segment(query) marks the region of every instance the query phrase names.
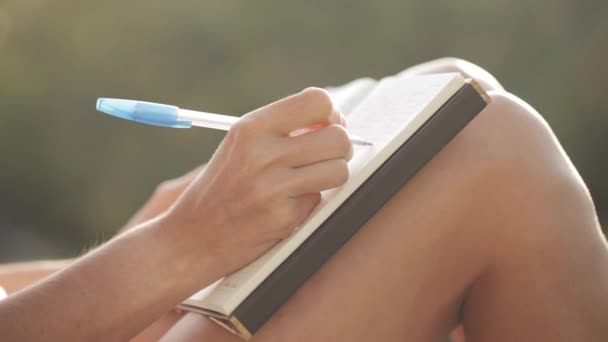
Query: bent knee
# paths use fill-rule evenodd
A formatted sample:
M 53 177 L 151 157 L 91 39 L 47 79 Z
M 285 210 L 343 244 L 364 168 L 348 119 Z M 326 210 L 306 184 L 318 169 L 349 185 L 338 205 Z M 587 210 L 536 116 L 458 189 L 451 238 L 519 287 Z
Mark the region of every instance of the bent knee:
M 505 91 L 490 91 L 491 102 L 437 157 L 435 163 L 438 169 L 459 170 L 463 174 L 476 176 L 466 180 L 477 182 L 483 179 L 485 184 L 489 183 L 497 185 L 523 184 L 527 182 L 534 182 L 533 188 L 546 187 L 553 183 L 571 182 L 584 187 L 581 180 L 548 124 L 539 113 L 521 99 Z
M 554 243 L 566 246 L 573 239 L 578 239 L 584 235 L 595 240 L 599 231 L 593 204 L 587 188 L 558 141 L 555 135 L 543 117 L 528 104 L 514 95 L 503 91 L 490 92 L 492 102 L 471 124 L 464 133 L 469 145 L 475 144 L 475 148 L 484 159 L 486 184 L 490 184 L 486 190 L 485 206 L 490 215 L 487 220 L 506 230 L 498 233 L 504 240 L 515 242 L 510 247 L 522 248 L 529 243 L 532 250 L 538 251 L 539 244 Z M 495 223 L 496 215 L 503 218 L 504 222 Z
M 492 74 L 481 67 L 473 63 L 463 59 L 452 57 L 444 57 L 423 63 L 406 70 L 405 73 L 420 74 L 447 73 L 455 72 L 461 74 L 466 78 L 472 78 L 478 81 L 483 88 L 487 91 L 496 90 L 505 90 L 502 86 Z
M 502 169 L 510 173 L 518 171 L 528 173 L 532 172 L 561 171 L 571 174 L 573 170 L 567 157 L 552 130 L 542 116 L 528 104 L 516 96 L 505 91 L 489 91 L 491 102 L 466 129 L 464 133 L 478 149 L 483 148 L 484 158 L 490 163 L 494 163 L 497 168 Z

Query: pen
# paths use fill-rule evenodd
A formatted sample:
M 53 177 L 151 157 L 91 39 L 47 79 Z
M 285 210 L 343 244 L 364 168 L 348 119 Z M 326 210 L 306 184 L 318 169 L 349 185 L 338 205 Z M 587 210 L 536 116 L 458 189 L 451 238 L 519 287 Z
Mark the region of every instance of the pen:
M 203 127 L 227 131 L 234 124 L 240 119 L 240 117 L 211 113 L 182 109 L 175 106 L 141 101 L 120 99 L 104 98 L 99 98 L 96 106 L 97 110 L 120 118 L 152 125 L 180 128 L 189 128 L 193 126 Z M 372 145 L 371 143 L 353 135 L 349 135 L 351 142 L 358 145 Z

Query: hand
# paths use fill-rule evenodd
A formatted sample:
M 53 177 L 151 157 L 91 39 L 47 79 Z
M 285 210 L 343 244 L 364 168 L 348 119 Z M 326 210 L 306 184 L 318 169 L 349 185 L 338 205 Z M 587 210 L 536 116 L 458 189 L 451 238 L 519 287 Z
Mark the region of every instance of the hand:
M 352 145 L 344 128 L 345 120 L 334 108 L 326 91 L 316 88 L 309 88 L 298 94 L 289 97 L 247 114 L 230 130 L 205 169 L 192 183 L 162 219 L 166 226 L 179 231 L 182 238 L 182 250 L 207 260 L 212 260 L 217 267 L 217 277 L 233 271 L 251 261 L 280 240 L 288 236 L 297 225 L 303 222 L 320 200 L 320 191 L 336 187 L 344 183 L 348 177 L 347 161 L 352 155 Z M 309 127 L 319 127 L 314 131 L 294 136 L 290 133 Z

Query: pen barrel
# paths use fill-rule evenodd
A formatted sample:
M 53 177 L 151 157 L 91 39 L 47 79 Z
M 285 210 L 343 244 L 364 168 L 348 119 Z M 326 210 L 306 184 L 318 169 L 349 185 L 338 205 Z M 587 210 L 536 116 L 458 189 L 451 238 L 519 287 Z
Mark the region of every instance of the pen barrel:
M 228 131 L 234 123 L 235 124 L 241 117 L 223 115 L 219 114 L 210 113 L 194 111 L 190 110 L 179 109 L 178 114 L 178 120 L 191 121 L 192 125 L 195 126 L 203 127 L 221 130 Z
M 182 109 L 178 109 L 177 120 L 191 122 L 191 125 L 196 126 L 228 131 L 236 122 L 240 120 L 240 117 L 203 112 Z M 349 134 L 352 143 L 359 145 L 373 145 L 361 138 Z

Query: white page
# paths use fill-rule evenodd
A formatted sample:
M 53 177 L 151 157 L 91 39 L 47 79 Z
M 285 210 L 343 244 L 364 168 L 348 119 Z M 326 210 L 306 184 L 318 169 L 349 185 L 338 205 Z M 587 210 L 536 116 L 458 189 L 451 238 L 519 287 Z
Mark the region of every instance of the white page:
M 349 83 L 339 87 L 327 87 L 326 89 L 330 96 L 332 101 L 339 111 L 347 117 L 365 98 L 373 89 L 377 83 L 376 80 L 369 78 L 362 78 L 349 82 Z
M 288 238 L 280 242 L 257 260 L 213 285 L 213 289 L 205 289 L 191 297 L 185 304 L 204 307 L 228 315 L 291 253 L 318 227 L 388 158 L 414 133 L 453 95 L 464 85 L 464 79 L 458 74 L 440 74 L 411 77 L 389 77 L 381 80 L 371 92 L 348 116 L 349 132 L 373 143 L 373 146 L 356 146 L 353 158 L 348 164 L 350 173 L 349 180 L 339 188 L 323 192 L 323 197 L 321 202 L 305 222 Z

